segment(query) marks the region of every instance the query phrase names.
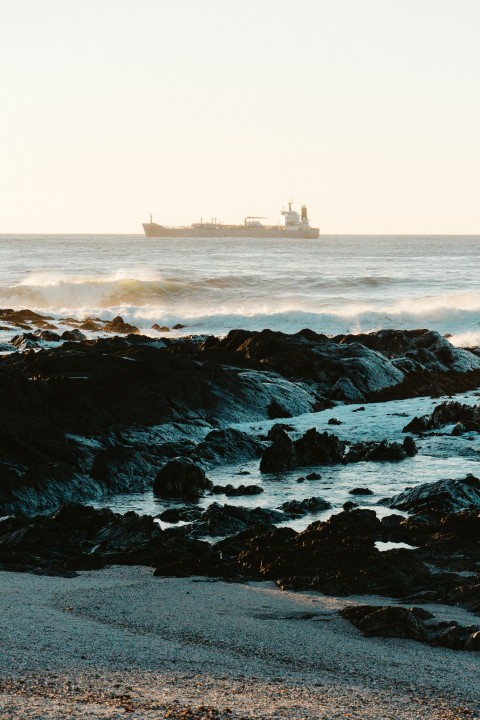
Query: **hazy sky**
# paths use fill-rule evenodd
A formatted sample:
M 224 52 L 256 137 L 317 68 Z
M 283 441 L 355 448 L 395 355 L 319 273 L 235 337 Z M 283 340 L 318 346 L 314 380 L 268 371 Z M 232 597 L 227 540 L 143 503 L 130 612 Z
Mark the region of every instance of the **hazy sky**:
M 246 214 L 277 217 L 287 200 L 308 204 L 310 219 L 326 233 L 480 233 L 480 0 L 0 0 L 0 232 L 139 232 L 151 210 L 157 223 L 180 224 L 214 216 L 224 221 L 241 222 Z

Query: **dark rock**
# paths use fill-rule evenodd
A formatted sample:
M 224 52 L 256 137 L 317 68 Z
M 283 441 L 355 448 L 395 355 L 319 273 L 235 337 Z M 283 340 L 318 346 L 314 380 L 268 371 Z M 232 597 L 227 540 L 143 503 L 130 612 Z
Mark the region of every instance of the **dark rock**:
M 480 647 L 480 628 L 473 626 L 464 627 L 453 621 L 434 622 L 434 615 L 421 608 L 415 607 L 410 608 L 386 606 L 363 606 L 346 607 L 340 611 L 340 615 L 348 620 L 362 631 L 367 637 L 378 636 L 389 638 L 396 638 L 409 639 L 435 646 L 441 646 L 456 650 L 463 650 L 478 651 Z
M 397 495 L 381 504 L 386 504 L 390 507 L 418 514 L 445 513 L 457 512 L 464 509 L 480 508 L 480 480 L 472 475 L 468 475 L 462 480 L 443 480 L 432 483 L 425 483 Z
M 407 456 L 412 457 L 416 455 L 418 451 L 416 444 L 414 440 L 411 436 L 406 436 L 403 442 L 403 447 Z
M 30 332 L 26 332 L 19 335 L 15 335 L 10 341 L 11 344 L 19 350 L 35 349 L 41 347 L 41 343 L 39 338 L 34 333 Z
M 373 491 L 368 488 L 362 487 L 359 487 L 349 490 L 349 494 L 354 495 L 360 495 L 365 496 L 374 495 Z
M 162 521 L 174 524 L 183 521 L 190 522 L 198 520 L 202 516 L 203 512 L 199 507 L 189 507 L 187 508 L 170 508 L 164 511 L 157 516 Z
M 403 432 L 412 432 L 418 434 L 431 430 L 439 429 L 446 425 L 455 423 L 458 428 L 453 434 L 461 434 L 464 430 L 480 432 L 480 406 L 476 405 L 472 406 L 454 401 L 447 401 L 437 406 L 431 414 L 420 417 L 416 417 L 408 424 L 404 427 Z
M 242 431 L 232 428 L 228 428 L 223 430 L 214 430 L 207 434 L 203 441 L 196 447 L 192 454 L 192 458 L 196 461 L 201 461 L 204 466 L 208 468 L 220 465 L 231 464 L 236 464 L 260 457 L 264 445 L 256 438 Z
M 365 396 L 356 386 L 351 379 L 347 377 L 343 377 L 336 382 L 331 389 L 329 395 L 332 399 L 344 401 L 353 403 L 365 401 Z
M 168 462 L 161 468 L 156 477 L 153 486 L 153 491 L 155 495 L 165 498 L 182 498 L 188 500 L 196 500 L 213 487 L 212 483 L 207 479 L 205 473 L 200 467 L 185 459 L 179 458 Z
M 360 412 L 365 411 L 365 407 L 364 406 L 360 406 L 360 407 L 353 409 L 352 412 Z
M 333 417 L 329 419 L 327 424 L 330 425 L 338 425 L 336 426 L 343 424 L 343 422 Z
M 313 427 L 297 440 L 293 441 L 283 430 L 276 431 L 272 445 L 264 450 L 260 465 L 261 472 L 275 472 L 296 467 L 303 467 L 365 461 L 382 461 L 397 462 L 403 460 L 408 456 L 404 447 L 398 443 L 391 443 L 385 440 L 379 442 L 373 441 L 356 443 L 349 445 L 336 436 L 326 432 L 320 433 Z M 413 451 L 411 438 L 407 444 L 409 452 Z
M 137 327 L 125 322 L 121 316 L 117 316 L 112 320 L 106 323 L 103 328 L 103 331 L 115 334 L 136 334 L 141 332 Z
M 67 330 L 62 333 L 61 338 L 66 341 L 71 341 L 80 342 L 86 340 L 86 336 L 78 329 L 71 330 Z
M 175 330 L 184 329 L 186 326 L 180 323 L 178 323 L 173 326 L 174 331 Z
M 200 522 L 195 525 L 190 533 L 199 536 L 225 536 L 242 531 L 251 526 L 266 525 L 268 526 L 276 522 L 282 522 L 288 518 L 285 514 L 276 510 L 270 510 L 262 508 L 249 509 L 230 505 L 224 505 L 222 506 L 217 503 L 212 503 L 202 515 Z
M 302 500 L 293 500 L 285 502 L 281 505 L 281 509 L 288 515 L 292 517 L 298 517 L 323 511 L 332 508 L 331 504 L 320 497 L 313 497 Z
M 314 471 L 306 475 L 305 479 L 311 481 L 321 479 L 321 475 L 318 473 Z
M 342 507 L 344 511 L 348 512 L 357 507 L 358 507 L 358 504 L 352 501 L 348 501 L 344 503 Z
M 279 470 L 290 469 L 296 464 L 296 453 L 294 443 L 284 430 L 277 430 L 273 444 L 263 452 L 260 467 L 261 472 L 275 472 Z
M 166 326 L 160 326 L 156 323 L 152 325 L 152 329 L 156 330 L 156 331 L 165 333 L 166 332 L 170 332 L 170 328 Z
M 59 342 L 61 338 L 59 334 L 50 329 L 44 330 L 36 330 L 34 334 L 42 340 L 49 342 Z
M 273 400 L 268 407 L 268 417 L 271 419 L 283 418 L 287 418 L 292 416 L 292 414 L 282 406 L 275 400 Z
M 212 493 L 217 494 L 224 494 L 229 497 L 242 496 L 247 496 L 260 494 L 264 492 L 263 488 L 257 485 L 242 485 L 235 487 L 230 484 L 225 486 L 219 485 L 214 485 L 212 488 Z
M 96 321 L 90 318 L 89 317 L 78 326 L 79 330 L 90 332 L 97 332 L 102 329 L 102 326 Z

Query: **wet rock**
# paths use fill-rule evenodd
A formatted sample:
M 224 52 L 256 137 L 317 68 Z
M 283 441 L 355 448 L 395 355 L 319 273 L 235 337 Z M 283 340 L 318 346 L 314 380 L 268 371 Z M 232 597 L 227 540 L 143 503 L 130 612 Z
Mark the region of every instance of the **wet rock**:
M 103 328 L 103 331 L 115 334 L 136 334 L 141 332 L 137 327 L 125 322 L 121 316 L 117 316 L 112 320 L 106 323 Z
M 354 495 L 369 496 L 374 494 L 373 491 L 368 488 L 362 487 L 358 487 L 350 490 L 349 489 L 349 494 Z
M 151 487 L 164 458 L 156 456 L 148 451 L 128 446 L 117 445 L 101 450 L 95 454 L 90 472 L 90 475 L 104 487 L 108 493 L 125 492 L 141 492 Z
M 472 475 L 467 475 L 463 480 L 452 479 L 442 480 L 432 483 L 425 483 L 397 495 L 382 503 L 394 508 L 417 514 L 446 513 L 454 513 L 464 509 L 480 508 L 480 480 Z
M 174 331 L 175 330 L 184 329 L 186 326 L 180 323 L 178 323 L 173 326 Z
M 40 314 L 28 309 L 24 309 L 16 311 L 12 309 L 0 309 L 0 319 L 23 329 L 29 329 L 30 324 L 38 327 L 48 324 L 48 321 L 54 319 L 50 316 Z
M 353 403 L 365 401 L 365 396 L 352 381 L 351 378 L 340 378 L 333 386 L 330 391 L 329 396 L 334 399 Z
M 480 405 L 469 405 L 454 401 L 447 401 L 438 405 L 431 414 L 420 417 L 416 417 L 403 428 L 403 432 L 411 432 L 419 434 L 432 430 L 439 429 L 446 425 L 456 423 L 459 427 L 458 431 L 453 434 L 460 434 L 465 430 L 480 432 Z
M 350 381 L 358 393 L 363 393 L 388 387 L 402 381 L 404 374 L 380 353 L 371 350 L 355 341 L 350 343 L 340 344 L 324 336 L 307 329 L 291 335 L 269 330 L 253 332 L 234 330 L 214 346 L 210 345 L 209 351 L 235 353 L 272 369 L 290 379 L 300 379 L 318 383 L 318 387 L 326 395 L 330 395 L 330 391 L 337 381 L 345 379 Z
M 343 422 L 333 417 L 329 419 L 327 424 L 330 425 L 338 425 L 336 426 L 343 424 Z
M 235 487 L 230 484 L 225 485 L 214 485 L 212 488 L 212 493 L 217 494 L 224 494 L 229 497 L 244 496 L 248 496 L 260 494 L 264 492 L 264 490 L 261 486 L 255 485 L 242 485 Z
M 87 339 L 85 335 L 80 330 L 76 328 L 76 329 L 64 331 L 61 336 L 61 339 L 67 341 L 81 342 Z
M 58 342 L 62 339 L 59 334 L 50 329 L 46 329 L 42 330 L 36 330 L 34 334 L 38 336 L 42 340 L 49 342 Z
M 312 497 L 302 500 L 293 500 L 285 502 L 281 505 L 281 509 L 288 515 L 292 517 L 300 517 L 308 514 L 312 514 L 332 508 L 331 504 L 320 497 Z
M 209 468 L 221 465 L 233 464 L 237 464 L 260 457 L 264 444 L 252 435 L 233 428 L 229 428 L 221 430 L 214 430 L 208 433 L 204 439 L 195 449 L 192 454 L 192 458 L 197 462 L 201 462 L 204 467 Z
M 273 400 L 268 407 L 268 416 L 270 419 L 287 418 L 292 416 L 291 412 L 290 412 L 282 406 L 275 400 Z
M 351 622 L 368 637 L 374 636 L 409 639 L 435 646 L 447 647 L 453 650 L 463 650 L 476 651 L 480 650 L 480 629 L 476 626 L 462 626 L 454 621 L 435 622 L 433 614 L 421 608 L 415 607 L 408 608 L 402 607 L 361 605 L 348 607 L 341 610 L 340 615 Z
M 406 436 L 403 442 L 403 447 L 408 457 L 412 457 L 416 455 L 418 451 L 416 444 L 414 440 L 411 436 Z
M 42 346 L 39 338 L 32 332 L 27 332 L 19 335 L 15 335 L 10 341 L 11 345 L 17 348 L 18 350 L 23 351 L 30 349 L 36 349 Z
M 196 500 L 213 487 L 212 483 L 207 479 L 204 470 L 187 459 L 178 458 L 167 462 L 160 470 L 157 475 L 153 484 L 153 493 L 159 497 L 166 498 L 182 498 L 188 500 Z
M 279 429 L 276 433 L 274 441 L 270 447 L 264 450 L 261 460 L 260 467 L 261 472 L 275 472 L 281 470 L 293 468 L 296 463 L 296 456 L 295 447 L 293 442 L 284 430 Z
M 188 507 L 186 508 L 169 508 L 161 513 L 157 517 L 162 521 L 174 524 L 181 522 L 191 522 L 199 520 L 204 512 L 199 507 Z
M 350 445 L 336 436 L 326 432 L 320 433 L 313 427 L 301 437 L 294 441 L 281 429 L 275 432 L 273 444 L 264 450 L 260 465 L 261 472 L 275 472 L 296 467 L 303 467 L 365 461 L 380 461 L 397 462 L 403 460 L 408 456 L 404 445 L 386 440 L 355 443 Z M 409 452 L 413 451 L 411 439 L 407 445 Z
M 358 507 L 358 504 L 352 501 L 346 501 L 342 506 L 343 510 L 346 512 L 348 512 L 352 510 L 357 507 Z
M 318 473 L 314 471 L 306 475 L 305 479 L 311 481 L 321 479 L 321 475 Z
M 283 512 L 261 508 L 248 509 L 231 505 L 221 505 L 217 503 L 212 503 L 202 515 L 200 522 L 195 525 L 190 534 L 197 536 L 228 536 L 242 531 L 252 526 L 265 525 L 270 525 L 276 522 L 282 522 L 288 518 Z
M 78 328 L 80 331 L 91 332 L 97 332 L 102 330 L 102 326 L 99 322 L 92 319 L 88 318 L 80 324 Z

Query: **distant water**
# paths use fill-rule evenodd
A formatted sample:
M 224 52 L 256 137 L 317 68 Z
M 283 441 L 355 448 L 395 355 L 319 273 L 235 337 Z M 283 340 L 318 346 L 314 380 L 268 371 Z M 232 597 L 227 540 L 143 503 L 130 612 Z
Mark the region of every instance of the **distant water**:
M 267 327 L 293 333 L 305 327 L 329 334 L 366 331 L 388 327 L 426 327 L 452 334 L 454 343 L 461 345 L 480 344 L 480 236 L 323 236 L 319 240 L 253 239 L 147 239 L 142 236 L 4 236 L 0 236 L 0 307 L 29 308 L 60 316 L 100 316 L 108 319 L 117 314 L 148 331 L 153 323 L 171 326 L 179 322 L 187 326 L 184 332 L 200 334 L 224 334 L 233 328 L 261 329 Z

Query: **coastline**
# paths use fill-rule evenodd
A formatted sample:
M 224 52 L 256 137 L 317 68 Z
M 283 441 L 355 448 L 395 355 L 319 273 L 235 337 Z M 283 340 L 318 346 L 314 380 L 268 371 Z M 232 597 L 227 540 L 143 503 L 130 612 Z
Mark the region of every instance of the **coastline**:
M 287 719 L 340 718 L 387 720 L 477 718 L 480 711 L 480 693 L 477 681 L 480 659 L 477 653 L 458 653 L 442 648 L 429 648 L 412 641 L 365 637 L 338 614 L 338 608 L 366 600 L 360 597 L 338 599 L 314 593 L 281 591 L 271 583 L 240 584 L 206 581 L 202 578 L 153 578 L 147 568 L 115 567 L 83 574 L 71 580 L 24 574 L 0 573 L 2 638 L 0 711 L 6 720 L 15 718 L 59 720 L 66 717 L 115 719 L 126 716 L 148 720 L 155 718 L 283 718 Z M 465 622 L 470 613 L 450 607 L 435 606 L 441 614 Z M 384 599 L 368 597 L 369 603 L 380 603 Z
M 233 330 L 225 337 L 152 338 L 116 318 L 107 337 L 86 337 L 72 326 L 65 337 L 41 325 L 49 320 L 25 310 L 20 318 L 27 326 L 0 361 L 0 381 L 6 403 L 0 422 L 1 476 L 0 517 L 1 718 L 64 720 L 66 707 L 74 718 L 163 717 L 214 720 L 253 718 L 451 719 L 480 717 L 480 696 L 475 681 L 480 665 L 478 550 L 480 482 L 474 475 L 478 461 L 480 350 L 457 348 L 437 332 L 425 330 L 388 330 L 331 337 L 306 330 L 293 334 Z M 158 513 L 112 512 L 109 502 L 120 492 L 126 497 L 148 491 L 158 499 Z M 362 632 L 338 610 L 359 605 L 379 606 L 380 623 Z M 420 607 L 398 621 L 394 609 Z

